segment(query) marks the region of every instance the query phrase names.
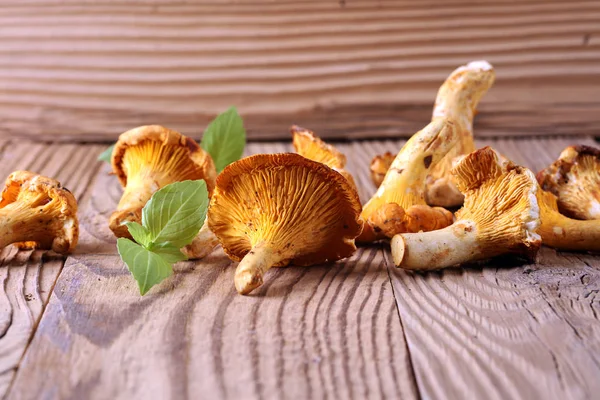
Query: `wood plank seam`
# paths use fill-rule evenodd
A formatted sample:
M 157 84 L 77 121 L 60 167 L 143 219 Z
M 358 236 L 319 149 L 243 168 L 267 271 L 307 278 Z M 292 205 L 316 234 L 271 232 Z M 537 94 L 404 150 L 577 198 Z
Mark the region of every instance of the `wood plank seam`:
M 41 313 L 34 319 L 34 323 L 28 337 L 27 343 L 20 357 L 18 362 L 15 367 L 13 375 L 4 394 L 0 394 L 3 399 L 10 393 L 13 384 L 17 376 L 17 373 L 30 345 L 39 325 L 39 321 L 40 322 L 46 310 L 49 301 L 42 302 L 42 306 Z M 48 301 L 50 299 L 50 294 L 53 292 L 61 272 L 64 266 L 66 261 L 66 257 L 62 257 L 60 268 L 56 278 L 50 288 L 48 298 Z M 7 267 L 3 262 L 0 267 Z M 43 264 L 39 264 L 38 268 L 42 268 Z M 0 371 L 1 374 L 5 371 Z M 38 284 L 38 290 L 39 288 L 39 282 Z M 22 294 L 25 296 L 25 293 Z M 7 278 L 5 282 L 8 280 Z M 0 339 L 2 339 L 1 335 Z
M 402 331 L 406 350 L 410 367 L 410 375 L 412 379 L 413 383 L 417 390 L 416 389 L 417 398 L 420 399 L 422 398 L 422 393 L 419 384 L 414 366 L 414 361 L 412 353 L 410 346 L 411 346 L 406 335 L 406 330 L 404 326 L 405 323 L 402 318 L 398 301 L 397 300 L 394 303 L 400 324 L 402 325 Z M 397 299 L 401 296 L 396 291 L 390 270 L 393 268 L 397 268 L 393 264 L 389 262 L 391 259 L 391 255 L 384 258 L 386 266 L 386 270 L 388 278 L 389 283 L 392 289 L 392 295 Z

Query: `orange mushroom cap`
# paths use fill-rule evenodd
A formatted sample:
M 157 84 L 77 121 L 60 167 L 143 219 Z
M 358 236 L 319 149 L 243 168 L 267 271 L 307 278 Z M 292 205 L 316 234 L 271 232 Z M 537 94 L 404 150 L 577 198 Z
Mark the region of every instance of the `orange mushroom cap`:
M 77 216 L 77 202 L 72 193 L 65 188 L 56 180 L 27 171 L 16 171 L 8 175 L 0 202 L 0 246 L 4 247 L 9 244 L 14 243 L 21 247 L 32 247 L 50 250 L 60 253 L 66 253 L 72 251 L 78 242 L 79 228 Z
M 290 128 L 293 139 L 293 144 L 297 153 L 304 157 L 314 161 L 320 162 L 324 164 L 338 172 L 347 179 L 356 191 L 356 184 L 351 174 L 345 169 L 346 163 L 346 156 L 331 145 L 326 143 L 316 136 L 313 131 L 295 125 Z
M 380 155 L 376 155 L 372 160 L 370 166 L 371 176 L 372 180 L 376 187 L 379 187 L 383 181 L 386 174 L 395 159 L 396 155 L 389 152 Z
M 155 191 L 171 183 L 180 181 L 204 179 L 210 195 L 215 187 L 216 171 L 212 158 L 194 140 L 174 131 L 158 125 L 151 125 L 138 127 L 122 134 L 115 146 L 112 156 L 112 168 L 124 189 L 124 193 L 115 212 L 111 215 L 109 223 L 111 228 L 117 237 L 131 237 L 126 227 L 123 223 L 129 221 L 140 222 L 142 209 Z
M 558 207 L 561 212 L 573 218 L 586 220 L 591 219 L 600 219 L 600 150 L 589 146 L 579 145 L 568 147 L 562 151 L 558 159 L 548 167 L 538 173 L 537 178 L 543 190 L 552 192 L 558 199 Z
M 262 283 L 262 275 L 271 267 L 292 264 L 304 266 L 333 261 L 350 256 L 356 249 L 354 239 L 360 234 L 362 227 L 360 216 L 361 206 L 356 192 L 342 176 L 323 164 L 315 162 L 296 154 L 261 154 L 248 157 L 231 164 L 218 176 L 215 190 L 208 212 L 208 223 L 211 230 L 215 233 L 228 256 L 235 261 L 242 260 L 236 272 L 236 287 L 240 293 L 248 293 Z

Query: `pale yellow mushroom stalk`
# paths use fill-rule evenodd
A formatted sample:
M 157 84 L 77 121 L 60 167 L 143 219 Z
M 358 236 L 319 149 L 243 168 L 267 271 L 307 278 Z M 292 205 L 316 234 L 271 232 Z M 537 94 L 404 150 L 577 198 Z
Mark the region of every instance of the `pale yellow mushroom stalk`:
M 203 258 L 211 253 L 219 243 L 219 241 L 215 234 L 211 231 L 208 225 L 208 217 L 204 223 L 198 234 L 190 244 L 180 250 L 190 259 L 199 259 Z
M 589 251 L 600 252 L 600 220 L 579 220 L 573 219 L 561 214 L 558 210 L 557 197 L 550 192 L 540 190 L 538 194 L 538 199 L 540 206 L 540 212 L 541 224 L 537 231 L 540 235 L 544 245 L 560 250 Z
M 539 207 L 536 195 L 539 187 L 533 173 L 525 168 L 502 162 L 496 152 L 487 146 L 470 154 L 458 161 L 452 170 L 458 187 L 465 196 L 464 207 L 456 213 L 456 223 L 439 231 L 399 234 L 392 239 L 391 248 L 395 265 L 403 269 L 420 270 L 434 270 L 493 257 L 504 254 L 518 254 L 532 258 L 541 246 L 541 238 L 536 232 L 540 223 Z
M 363 242 L 370 242 L 387 237 L 391 234 L 400 233 L 383 224 L 394 224 L 400 229 L 405 226 L 402 222 L 410 207 L 418 205 L 426 207 L 419 212 L 429 211 L 436 219 L 440 212 L 436 210 L 429 210 L 425 201 L 425 181 L 429 172 L 455 145 L 458 138 L 453 122 L 447 119 L 440 119 L 433 121 L 420 131 L 413 135 L 403 147 L 392 163 L 375 195 L 370 199 L 364 207 L 361 216 L 366 222 L 363 231 L 357 240 Z M 449 223 L 453 222 L 450 216 Z M 390 207 L 390 203 L 395 205 Z
M 495 78 L 493 66 L 486 61 L 473 61 L 454 70 L 439 89 L 436 99 L 432 117 L 432 121 L 447 118 L 452 119 L 455 123 L 459 139 L 456 145 L 432 170 L 427 180 L 427 204 L 434 206 L 451 207 L 460 206 L 463 201 L 463 196 L 453 181 L 450 173 L 453 161 L 456 157 L 470 153 L 475 150 L 473 135 L 473 121 L 479 101 L 492 85 Z

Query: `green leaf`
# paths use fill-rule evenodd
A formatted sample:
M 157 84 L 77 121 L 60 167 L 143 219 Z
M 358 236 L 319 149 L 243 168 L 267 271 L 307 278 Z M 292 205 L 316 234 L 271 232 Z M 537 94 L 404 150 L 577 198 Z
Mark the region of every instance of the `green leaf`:
M 218 173 L 231 163 L 238 160 L 242 156 L 246 140 L 246 134 L 242 119 L 239 115 L 235 107 L 231 107 L 226 111 L 219 115 L 209 124 L 204 133 L 201 143 L 201 147 L 209 153 L 213 159 Z
M 173 274 L 172 266 L 159 255 L 148 250 L 136 243 L 126 238 L 119 238 L 117 241 L 117 247 L 120 255 L 137 282 L 141 295 L 147 294 L 148 290 L 168 277 Z
M 179 248 L 189 245 L 198 233 L 204 222 L 208 205 L 208 195 L 206 184 L 203 180 L 197 180 L 172 183 L 157 191 L 146 204 L 142 211 L 142 225 L 148 230 L 150 242 L 157 244 L 168 242 Z
M 113 144 L 105 150 L 98 156 L 98 160 L 100 161 L 104 161 L 108 163 L 111 163 L 111 159 L 112 155 L 115 145 Z
M 181 252 L 180 248 L 177 247 L 170 243 L 163 243 L 157 244 L 151 243 L 149 249 L 149 250 L 159 255 L 166 261 L 173 264 L 179 261 L 188 260 L 187 256 Z
M 150 245 L 150 234 L 148 230 L 143 226 L 136 222 L 130 221 L 125 223 L 130 233 L 135 241 L 140 244 L 146 248 Z

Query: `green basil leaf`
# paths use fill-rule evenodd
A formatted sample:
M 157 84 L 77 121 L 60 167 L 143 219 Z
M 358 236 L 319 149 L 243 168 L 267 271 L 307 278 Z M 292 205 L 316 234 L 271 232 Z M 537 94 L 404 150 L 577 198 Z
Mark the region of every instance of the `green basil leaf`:
M 157 244 L 168 242 L 180 249 L 190 243 L 198 233 L 204 222 L 208 205 L 208 195 L 206 184 L 203 180 L 191 181 L 176 182 L 166 186 L 155 192 L 151 199 L 147 202 L 142 211 L 142 225 L 148 230 L 150 241 Z
M 115 145 L 113 144 L 105 150 L 98 156 L 98 160 L 100 161 L 104 161 L 108 163 L 111 163 L 111 159 L 112 155 Z
M 153 252 L 159 255 L 166 261 L 173 264 L 179 261 L 188 260 L 187 256 L 181 252 L 180 248 L 177 247 L 172 244 L 167 242 L 168 243 L 150 244 L 148 249 Z
M 151 243 L 150 238 L 150 234 L 148 230 L 143 226 L 136 222 L 129 221 L 125 223 L 130 233 L 135 241 L 140 244 L 146 248 L 148 248 L 149 244 Z
M 211 155 L 215 164 L 218 173 L 231 163 L 238 160 L 242 156 L 246 140 L 246 134 L 242 119 L 239 115 L 235 107 L 230 107 L 227 111 L 217 116 L 207 127 L 203 135 L 201 143 L 201 147 Z
M 119 238 L 117 241 L 117 248 L 122 259 L 126 264 L 129 270 L 137 282 L 141 295 L 147 294 L 148 290 L 168 277 L 173 274 L 172 266 L 159 255 L 147 250 L 138 244 L 126 238 Z

